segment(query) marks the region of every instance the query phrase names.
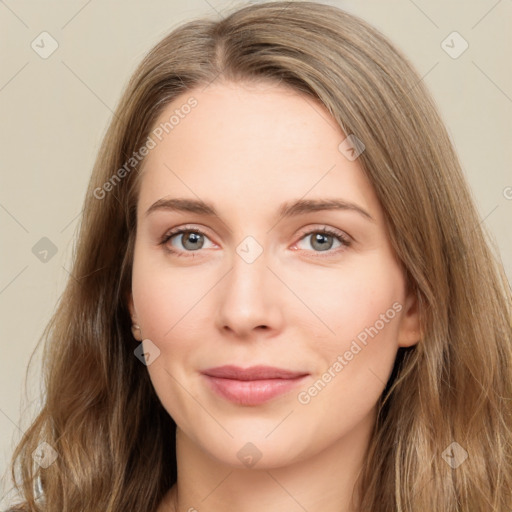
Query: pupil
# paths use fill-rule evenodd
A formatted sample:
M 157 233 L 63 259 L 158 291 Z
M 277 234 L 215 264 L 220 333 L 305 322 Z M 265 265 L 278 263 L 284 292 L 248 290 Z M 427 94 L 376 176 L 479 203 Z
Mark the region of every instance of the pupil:
M 193 232 L 189 232 L 185 239 L 185 241 L 184 246 L 187 247 L 187 244 L 190 243 L 192 244 L 192 247 L 188 247 L 192 249 L 197 249 L 198 245 L 194 246 L 194 244 L 198 244 L 201 240 L 202 235 Z M 200 245 L 199 243 L 199 248 L 202 247 L 202 242 Z
M 331 235 L 321 234 L 323 233 L 317 233 L 314 237 L 313 244 L 312 244 L 314 248 L 316 243 L 317 243 L 321 244 L 316 248 L 321 250 L 321 251 L 330 249 L 332 245 L 332 241 L 331 239 L 331 244 L 325 243 L 327 238 L 331 238 Z

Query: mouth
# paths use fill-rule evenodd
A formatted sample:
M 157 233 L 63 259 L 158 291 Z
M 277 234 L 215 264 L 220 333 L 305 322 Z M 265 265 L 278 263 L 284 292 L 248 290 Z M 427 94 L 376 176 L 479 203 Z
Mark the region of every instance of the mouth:
M 302 383 L 309 373 L 293 371 L 279 368 L 264 366 L 255 366 L 245 369 L 230 365 L 208 369 L 202 372 L 210 387 L 220 396 L 229 401 L 239 405 L 250 406 L 260 405 L 288 392 Z

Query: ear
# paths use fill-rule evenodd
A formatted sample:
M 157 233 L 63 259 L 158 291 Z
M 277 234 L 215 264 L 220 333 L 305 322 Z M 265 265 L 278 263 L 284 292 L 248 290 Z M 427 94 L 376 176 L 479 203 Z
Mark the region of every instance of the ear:
M 421 331 L 419 305 L 418 297 L 415 291 L 410 291 L 406 297 L 403 309 L 398 335 L 398 345 L 401 347 L 410 347 L 418 343 L 422 335 Z
M 127 305 L 130 313 L 131 321 L 131 329 L 134 339 L 138 341 L 142 341 L 142 332 L 139 324 L 138 323 L 138 319 L 135 310 L 132 294 L 130 292 L 127 297 Z
M 133 323 L 137 324 L 138 323 L 134 305 L 132 293 L 130 291 L 127 296 L 126 302 L 128 307 L 132 322 Z

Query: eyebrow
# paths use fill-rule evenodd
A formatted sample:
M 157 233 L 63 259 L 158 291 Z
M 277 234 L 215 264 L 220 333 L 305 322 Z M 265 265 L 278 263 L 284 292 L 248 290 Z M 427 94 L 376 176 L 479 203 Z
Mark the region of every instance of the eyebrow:
M 335 210 L 353 211 L 358 213 L 368 220 L 375 222 L 375 219 L 365 210 L 356 204 L 340 199 L 311 199 L 307 200 L 302 199 L 292 202 L 287 202 L 282 204 L 277 212 L 281 218 L 286 218 L 305 214 L 318 211 Z M 211 216 L 218 216 L 214 206 L 210 203 L 205 202 L 199 199 L 177 198 L 163 198 L 158 200 L 149 207 L 145 214 L 147 216 L 152 213 L 159 210 L 185 212 Z

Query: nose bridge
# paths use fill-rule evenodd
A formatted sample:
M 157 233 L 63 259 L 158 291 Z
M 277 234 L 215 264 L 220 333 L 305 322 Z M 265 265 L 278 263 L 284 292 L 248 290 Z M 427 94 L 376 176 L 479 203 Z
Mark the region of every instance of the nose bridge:
M 266 274 L 268 273 L 267 264 L 267 256 L 263 251 L 255 258 L 253 249 L 251 248 L 245 252 L 241 249 L 245 246 L 241 244 L 237 249 L 237 253 L 234 255 L 231 276 L 231 287 L 234 292 L 242 295 L 239 300 L 252 297 L 254 299 L 265 294 L 265 290 Z
M 242 242 L 237 248 L 236 252 L 233 256 L 232 267 L 228 281 L 228 287 L 227 294 L 232 296 L 237 302 L 241 306 L 245 305 L 254 311 L 265 303 L 266 295 L 266 285 L 268 281 L 267 255 L 262 249 L 260 254 L 256 255 L 254 247 L 251 246 L 251 242 Z
M 278 303 L 278 297 L 272 289 L 272 274 L 267 267 L 268 261 L 267 253 L 260 244 L 247 236 L 239 245 L 233 255 L 231 270 L 225 278 L 218 321 L 223 328 L 229 327 L 233 331 L 246 333 L 254 328 L 259 326 L 276 327 L 279 318 Z

